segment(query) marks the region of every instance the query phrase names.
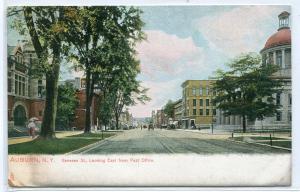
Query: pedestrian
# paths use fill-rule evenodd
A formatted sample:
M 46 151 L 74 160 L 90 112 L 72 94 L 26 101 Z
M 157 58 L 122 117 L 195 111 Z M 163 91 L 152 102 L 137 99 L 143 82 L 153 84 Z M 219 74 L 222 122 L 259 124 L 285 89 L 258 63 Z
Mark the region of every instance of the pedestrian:
M 30 137 L 35 138 L 35 131 L 36 127 L 35 120 L 31 119 L 32 120 L 29 120 L 28 126 L 27 124 L 29 136 L 32 136 Z

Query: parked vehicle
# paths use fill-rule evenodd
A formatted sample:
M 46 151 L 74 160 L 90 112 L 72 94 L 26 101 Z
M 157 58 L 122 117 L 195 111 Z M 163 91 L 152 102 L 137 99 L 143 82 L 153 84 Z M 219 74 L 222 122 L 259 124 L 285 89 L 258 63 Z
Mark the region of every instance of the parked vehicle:
M 128 130 L 129 128 L 129 126 L 125 124 L 122 126 L 123 130 Z

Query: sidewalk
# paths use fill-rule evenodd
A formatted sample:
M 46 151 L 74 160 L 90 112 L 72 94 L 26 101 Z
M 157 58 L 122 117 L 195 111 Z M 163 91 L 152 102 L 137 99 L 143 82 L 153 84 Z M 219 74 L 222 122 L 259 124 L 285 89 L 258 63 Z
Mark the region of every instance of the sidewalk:
M 32 138 L 28 136 L 23 136 L 25 137 L 20 137 L 8 138 L 8 145 L 16 144 L 21 143 L 28 142 L 33 140 Z M 65 137 L 79 134 L 83 133 L 83 131 L 66 131 L 64 132 L 57 132 L 56 135 L 57 138 L 61 138 Z
M 176 131 L 181 131 L 190 132 L 201 133 L 208 134 L 212 134 L 212 130 L 210 129 L 199 129 L 201 130 L 195 129 L 173 129 Z M 229 135 L 232 133 L 226 130 L 224 130 L 214 129 L 213 132 L 213 134 L 221 134 Z

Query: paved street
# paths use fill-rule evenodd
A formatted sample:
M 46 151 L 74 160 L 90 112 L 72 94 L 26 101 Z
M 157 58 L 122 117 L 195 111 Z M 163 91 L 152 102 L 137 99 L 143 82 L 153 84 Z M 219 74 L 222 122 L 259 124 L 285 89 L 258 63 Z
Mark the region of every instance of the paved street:
M 288 153 L 287 151 L 264 146 L 259 146 L 252 144 L 239 143 L 228 140 L 229 134 L 217 135 L 213 135 L 193 132 L 170 130 L 164 130 L 156 129 L 153 131 L 149 131 L 146 129 L 142 130 L 138 129 L 126 131 L 114 137 L 106 139 L 106 140 L 81 152 L 83 154 L 118 154 L 157 153 L 195 153 L 199 154 L 238 153 Z

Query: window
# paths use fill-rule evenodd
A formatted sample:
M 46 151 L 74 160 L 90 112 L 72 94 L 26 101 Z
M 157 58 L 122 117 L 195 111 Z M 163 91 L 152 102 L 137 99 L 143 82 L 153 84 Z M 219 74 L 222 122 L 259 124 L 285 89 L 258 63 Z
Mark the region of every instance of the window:
M 193 99 L 193 106 L 196 106 L 196 99 Z
M 276 64 L 281 67 L 282 67 L 282 52 L 281 51 L 277 51 L 276 54 Z
M 209 109 L 206 109 L 206 114 L 208 117 L 209 113 Z
M 281 121 L 282 113 L 281 112 L 277 112 L 276 115 L 276 121 Z
M 208 85 L 206 88 L 206 95 L 209 95 L 210 93 Z
M 196 109 L 193 109 L 193 115 L 196 115 Z
M 203 88 L 201 86 L 199 90 L 199 95 L 203 95 Z
M 289 102 L 288 100 L 290 106 L 291 104 L 292 106 L 292 94 L 288 94 L 288 96 Z
M 21 76 L 17 74 L 15 76 L 15 94 L 18 95 L 25 96 L 25 77 Z
M 32 54 L 29 54 L 29 64 L 32 65 Z
M 206 99 L 206 106 L 207 106 L 211 105 L 209 103 L 209 99 Z
M 288 114 L 288 120 L 291 121 L 292 121 L 292 113 L 290 111 Z
M 200 106 L 203 106 L 203 99 L 200 99 Z
M 291 68 L 291 50 L 290 49 L 286 49 L 285 52 L 285 68 Z
M 8 92 L 9 92 L 13 91 L 11 89 L 12 85 L 11 72 L 8 72 Z
M 266 54 L 263 54 L 262 57 L 262 65 L 265 66 L 267 65 L 267 59 Z
M 216 106 L 216 103 L 213 99 L 211 103 L 212 103 L 212 106 Z
M 276 105 L 280 105 L 281 104 L 280 99 L 281 101 L 281 95 L 282 94 L 278 93 L 276 95 Z
M 44 88 L 42 84 L 42 80 L 40 78 L 38 81 L 38 97 L 42 98 L 43 94 L 43 90 Z
M 273 52 L 270 52 L 269 55 L 269 64 L 274 64 Z
M 192 88 L 192 95 L 195 96 L 196 94 L 196 88 Z
M 38 86 L 38 97 L 42 98 L 40 97 L 42 97 L 42 93 L 43 87 L 42 86 Z
M 200 115 L 203 116 L 203 109 L 200 109 Z
M 216 113 L 216 109 L 213 109 L 213 114 L 215 117 Z

